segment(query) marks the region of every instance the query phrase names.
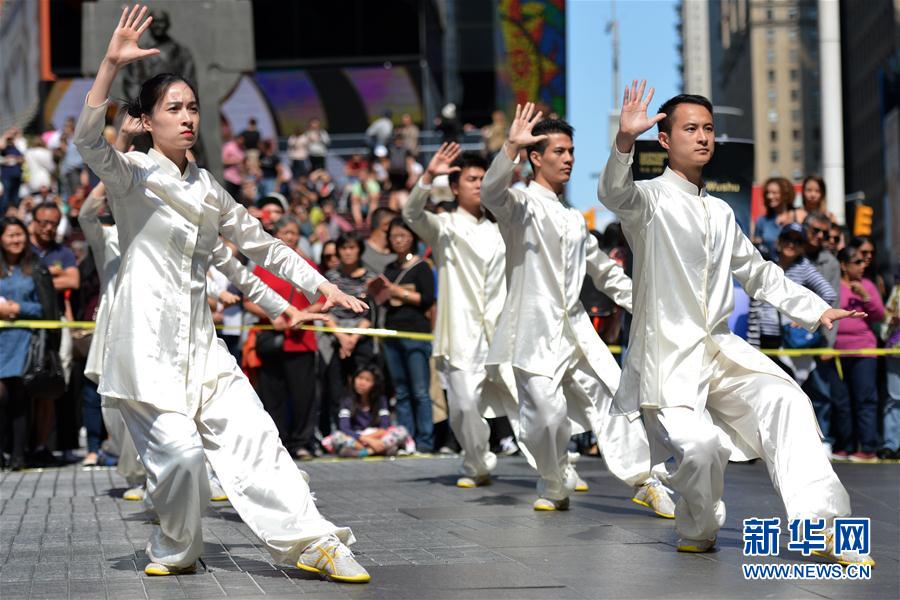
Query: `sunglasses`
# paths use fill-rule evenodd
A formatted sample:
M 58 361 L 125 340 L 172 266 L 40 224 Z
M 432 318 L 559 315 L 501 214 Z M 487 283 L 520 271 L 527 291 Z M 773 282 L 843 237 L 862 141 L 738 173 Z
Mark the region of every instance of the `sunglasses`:
M 829 234 L 829 229 L 822 228 L 818 228 L 813 226 L 809 226 L 809 230 L 814 233 L 818 237 L 827 237 Z
M 327 260 L 337 258 L 337 255 L 332 253 L 328 253 L 330 254 L 323 254 L 322 256 L 323 260 Z
M 841 237 L 840 235 L 837 235 L 833 236 L 829 236 L 829 240 L 833 243 L 837 243 L 840 241 Z

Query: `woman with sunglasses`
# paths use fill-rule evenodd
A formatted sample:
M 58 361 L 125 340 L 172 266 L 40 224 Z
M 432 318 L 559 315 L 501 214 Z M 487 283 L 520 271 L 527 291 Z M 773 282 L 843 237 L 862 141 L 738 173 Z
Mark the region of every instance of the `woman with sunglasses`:
M 856 249 L 861 258 L 865 260 L 865 265 L 864 276 L 874 283 L 881 298 L 886 298 L 888 290 L 884 278 L 877 270 L 876 255 L 876 248 L 871 238 L 864 236 L 856 236 L 851 239 L 848 245 Z
M 320 355 L 323 359 L 322 363 L 324 382 L 320 405 L 319 426 L 323 436 L 331 433 L 336 423 L 342 399 L 347 394 L 353 374 L 361 367 L 372 363 L 375 357 L 375 345 L 372 337 L 358 334 L 336 333 L 324 335 L 321 339 Z M 368 300 L 367 286 L 376 275 L 364 267 L 361 261 L 363 242 L 356 234 L 349 232 L 341 235 L 336 242 L 338 265 L 324 272 L 325 277 L 343 292 L 370 304 Z M 358 313 L 335 307 L 331 312 L 326 324 L 330 326 L 366 329 L 372 326 L 371 310 Z
M 847 458 L 855 462 L 871 462 L 876 460 L 878 405 L 877 378 L 877 358 L 873 356 L 851 355 L 841 357 L 844 380 L 849 392 L 850 406 L 834 403 L 832 423 L 836 439 L 834 457 Z M 840 251 L 838 255 L 842 273 L 840 288 L 840 308 L 867 313 L 866 319 L 849 319 L 842 321 L 838 329 L 835 345 L 835 349 L 846 350 L 868 349 L 877 347 L 876 337 L 871 328 L 884 318 L 884 306 L 875 284 L 864 276 L 866 260 L 855 247 L 849 246 Z

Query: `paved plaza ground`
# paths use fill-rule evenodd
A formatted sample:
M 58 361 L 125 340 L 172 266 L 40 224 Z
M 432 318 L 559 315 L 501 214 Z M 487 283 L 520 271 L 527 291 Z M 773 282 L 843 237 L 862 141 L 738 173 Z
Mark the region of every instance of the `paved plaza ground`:
M 309 472 L 321 511 L 335 523 L 352 526 L 359 542 L 352 548 L 373 576 L 371 585 L 355 586 L 330 583 L 295 569 L 276 566 L 227 502 L 212 504 L 204 520 L 205 549 L 197 575 L 150 579 L 143 574 L 145 542 L 153 526 L 140 503 L 121 501 L 124 483 L 111 468 L 68 467 L 0 474 L 0 596 L 5 600 L 23 598 L 72 599 L 285 598 L 713 598 L 900 598 L 900 464 L 836 464 L 837 472 L 850 492 L 856 515 L 872 517 L 874 555 L 878 562 L 871 581 L 745 581 L 739 565 L 748 560 L 767 563 L 814 563 L 820 560 L 784 550 L 788 539 L 782 536 L 780 557 L 746 560 L 742 555 L 741 519 L 784 515 L 762 464 L 729 466 L 726 483 L 727 522 L 720 535 L 718 552 L 701 555 L 678 554 L 672 521 L 656 518 L 629 501 L 630 491 L 612 478 L 600 460 L 584 457 L 577 467 L 592 489 L 575 497 L 569 512 L 535 513 L 531 508 L 536 477 L 521 457 L 501 459 L 494 486 L 465 491 L 454 487 L 457 458 L 410 458 L 374 461 L 314 461 L 302 465 Z

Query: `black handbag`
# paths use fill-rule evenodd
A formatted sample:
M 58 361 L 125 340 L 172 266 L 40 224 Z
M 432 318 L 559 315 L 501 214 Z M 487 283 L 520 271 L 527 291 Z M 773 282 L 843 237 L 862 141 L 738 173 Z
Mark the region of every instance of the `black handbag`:
M 285 336 L 283 331 L 268 330 L 258 331 L 256 338 L 256 345 L 255 347 L 257 356 L 261 359 L 271 358 L 283 352 L 285 340 Z
M 263 360 L 267 358 L 272 358 L 278 356 L 283 352 L 285 340 L 285 335 L 284 331 L 268 330 L 257 331 L 255 349 L 258 357 Z M 290 304 L 294 294 L 294 290 L 292 289 L 288 299 L 288 304 Z
M 31 398 L 54 399 L 62 396 L 65 391 L 65 380 L 58 350 L 54 349 L 49 341 L 50 333 L 47 329 L 40 329 L 32 332 L 31 338 L 22 377 L 25 390 Z

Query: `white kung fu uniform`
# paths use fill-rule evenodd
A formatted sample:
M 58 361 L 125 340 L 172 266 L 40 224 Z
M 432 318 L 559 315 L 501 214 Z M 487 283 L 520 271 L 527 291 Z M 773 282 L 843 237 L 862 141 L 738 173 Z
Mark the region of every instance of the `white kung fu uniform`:
M 95 328 L 86 362 L 85 376 L 95 383 L 99 383 L 103 368 L 106 329 L 108 324 L 110 308 L 115 292 L 117 274 L 121 259 L 118 241 L 118 231 L 115 225 L 105 226 L 100 223 L 98 212 L 103 200 L 89 195 L 79 213 L 79 223 L 91 248 L 98 270 L 101 287 L 101 296 L 95 320 Z M 257 304 L 273 319 L 281 315 L 288 306 L 287 301 L 273 291 L 236 259 L 226 245 L 219 241 L 213 249 L 211 261 L 229 281 L 233 282 L 238 289 L 252 301 Z M 118 455 L 116 470 L 132 487 L 143 485 L 147 473 L 141 464 L 133 441 L 114 399 L 108 400 L 104 397 L 102 412 L 104 423 Z
M 656 463 L 672 459 L 668 482 L 681 496 L 676 507 L 676 529 L 683 538 L 711 541 L 724 521 L 724 506 L 720 502 L 728 457 L 763 457 L 790 518 L 830 518 L 850 514 L 849 497 L 834 472 L 823 448 L 811 404 L 798 385 L 773 362 L 730 331 L 726 323 L 734 308 L 732 277 L 738 280 L 750 296 L 767 302 L 811 331 L 829 306 L 816 295 L 787 279 L 777 265 L 763 259 L 737 225 L 731 207 L 668 169 L 652 181 L 633 182 L 631 168 L 633 153 L 621 154 L 614 146 L 597 191 L 601 202 L 619 217 L 634 255 L 634 319 L 631 326 L 631 343 L 614 406 L 616 413 L 636 417 L 642 412 Z
M 300 471 L 280 442 L 277 429 L 223 342 L 217 338 L 206 296 L 206 274 L 211 253 L 221 234 L 234 242 L 247 257 L 312 296 L 325 279 L 282 242 L 275 240 L 204 170 L 189 162 L 184 174 L 159 152 L 120 154 L 102 138 L 106 103 L 98 107 L 85 106 L 76 128 L 75 143 L 86 163 L 106 184 L 123 253 L 106 329 L 103 370 L 98 391 L 109 399 L 116 399 L 148 474 L 148 492 L 161 521 L 147 545 L 150 560 L 174 567 L 193 565 L 202 552 L 201 516 L 209 495 L 203 455 L 208 458 L 233 506 L 279 564 L 293 564 L 310 542 L 333 533 L 346 544 L 355 541 L 349 529 L 336 527 L 319 514 Z
M 427 212 L 425 208 L 430 188 L 420 181 L 413 189 L 403 209 L 403 217 L 409 226 L 431 246 L 438 271 L 438 298 L 433 352 L 438 368 L 446 376 L 450 425 L 465 454 L 461 472 L 470 477 L 487 475 L 496 467 L 497 458 L 490 450 L 490 428 L 485 418 L 508 415 L 514 431 L 518 436 L 518 408 L 514 388 L 487 378 L 485 362 L 506 295 L 505 268 L 505 247 L 497 225 L 484 217 L 479 219 L 462 209 L 438 215 Z
M 103 200 L 91 194 L 87 196 L 79 212 L 78 221 L 92 252 L 100 281 L 100 299 L 95 316 L 95 328 L 92 336 L 84 373 L 86 377 L 94 383 L 98 383 L 102 369 L 102 362 L 105 328 L 109 316 L 110 298 L 114 293 L 118 268 L 121 260 L 116 226 L 105 226 L 100 223 L 99 212 Z M 126 443 L 127 430 L 118 409 L 102 401 L 101 408 L 102 417 L 114 451 L 119 457 L 116 470 L 132 487 L 142 482 L 145 474 L 137 458 L 133 443 Z
M 576 484 L 574 470 L 568 468 L 567 446 L 572 433 L 593 430 L 598 437 L 608 468 L 618 478 L 634 487 L 651 479 L 648 439 L 640 421 L 609 417 L 611 400 L 619 386 L 620 368 L 592 326 L 579 297 L 586 272 L 597 287 L 626 309 L 631 310 L 631 282 L 618 264 L 601 251 L 578 210 L 566 208 L 552 191 L 532 181 L 526 190 L 507 189 L 515 164 L 503 150 L 497 155 L 484 178 L 481 192 L 482 204 L 496 216 L 506 247 L 507 296 L 487 358 L 488 369 L 508 363 L 513 367 L 520 408 L 520 439 L 534 458 L 539 475 L 538 494 L 553 501 L 568 497 Z

